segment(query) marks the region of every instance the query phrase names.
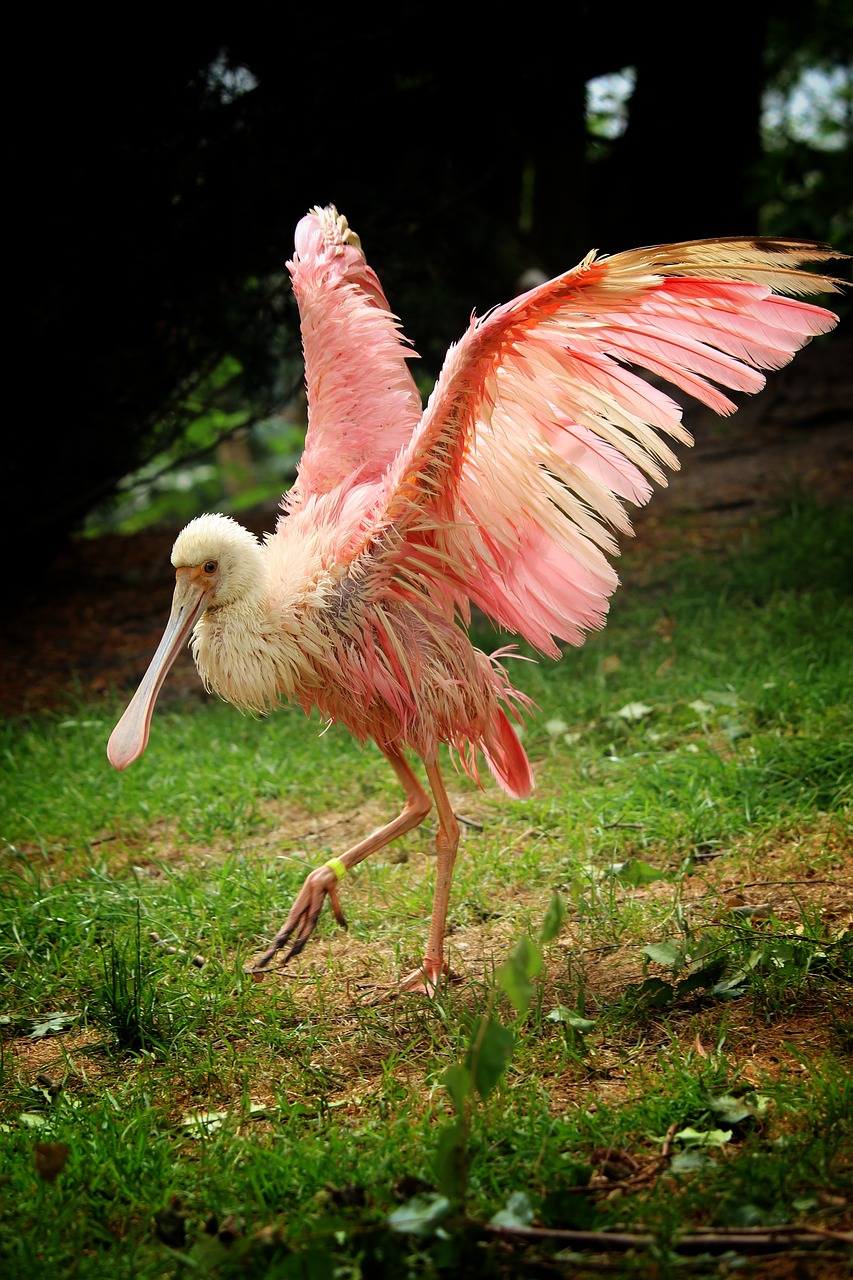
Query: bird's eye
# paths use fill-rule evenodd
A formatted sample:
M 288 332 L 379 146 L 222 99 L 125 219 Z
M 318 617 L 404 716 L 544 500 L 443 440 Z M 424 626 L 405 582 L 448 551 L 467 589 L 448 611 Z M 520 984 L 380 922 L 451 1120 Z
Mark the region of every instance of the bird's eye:
M 204 572 L 207 574 L 212 574 L 216 572 L 218 568 L 218 562 L 214 560 L 209 560 L 204 565 Z

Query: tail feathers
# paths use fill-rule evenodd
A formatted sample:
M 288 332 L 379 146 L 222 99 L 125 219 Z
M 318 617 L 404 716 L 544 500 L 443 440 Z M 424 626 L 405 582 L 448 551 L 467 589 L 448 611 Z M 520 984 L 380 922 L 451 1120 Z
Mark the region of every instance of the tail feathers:
M 488 742 L 481 745 L 489 769 L 503 790 L 512 798 L 523 799 L 530 795 L 535 785 L 530 763 L 518 737 L 505 712 L 498 707 L 493 720 Z

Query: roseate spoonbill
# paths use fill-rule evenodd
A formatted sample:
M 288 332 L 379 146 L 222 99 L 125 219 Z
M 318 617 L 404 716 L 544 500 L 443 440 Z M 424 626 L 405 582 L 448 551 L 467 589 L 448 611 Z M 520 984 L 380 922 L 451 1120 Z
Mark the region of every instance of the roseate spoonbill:
M 298 223 L 289 270 L 300 311 L 308 401 L 308 431 L 296 483 L 283 500 L 275 532 L 261 541 L 223 514 L 201 515 L 180 532 L 171 554 L 177 577 L 171 616 L 150 667 L 108 742 L 113 766 L 126 769 L 146 748 L 153 705 L 170 666 L 189 637 L 200 676 L 211 691 L 242 708 L 260 711 L 290 699 L 377 743 L 401 782 L 406 802 L 393 821 L 308 875 L 283 926 L 255 964 L 262 969 L 285 947 L 285 961 L 303 950 L 327 897 L 340 924 L 344 923 L 337 885 L 347 870 L 423 821 L 432 803 L 405 756 L 408 749 L 421 759 L 438 813 L 437 866 L 433 913 L 423 963 L 396 988 L 433 993 L 444 970 L 445 919 L 459 832 L 439 766 L 439 745 L 446 744 L 475 779 L 479 751 L 500 786 L 512 797 L 526 797 L 534 786 L 530 765 L 513 726 L 529 705 L 501 665 L 505 649 L 488 656 L 473 646 L 466 631 L 472 602 L 498 625 L 556 659 L 559 641 L 580 644 L 587 629 L 601 627 L 617 578 L 605 554 L 617 551 L 612 531 L 631 532 L 622 500 L 642 505 L 676 460 L 662 437 L 690 443 L 676 402 L 633 370 L 646 370 L 726 415 L 736 407 L 720 387 L 755 393 L 765 384 L 761 369 L 779 369 L 814 335 L 830 331 L 838 317 L 798 297 L 841 289 L 841 281 L 800 268 L 843 256 L 812 242 L 762 238 L 709 239 L 599 256 L 593 251 L 576 267 L 472 321 L 459 343 L 451 348 L 425 411 L 407 366 L 412 353 L 351 228 L 333 207 L 316 208 Z

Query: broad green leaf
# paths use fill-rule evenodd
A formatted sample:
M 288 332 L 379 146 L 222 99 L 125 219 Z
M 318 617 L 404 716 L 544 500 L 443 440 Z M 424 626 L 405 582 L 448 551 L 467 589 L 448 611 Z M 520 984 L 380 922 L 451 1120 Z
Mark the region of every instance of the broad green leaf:
M 48 1118 L 38 1113 L 26 1112 L 22 1112 L 19 1118 L 22 1124 L 29 1128 L 41 1128 L 48 1124 Z
M 719 1220 L 728 1226 L 743 1227 L 776 1226 L 790 1221 L 790 1216 L 782 1206 L 777 1204 L 759 1204 L 740 1200 L 734 1203 L 725 1205 L 719 1214 Z
M 497 983 L 507 996 L 518 1014 L 523 1014 L 529 1006 L 534 993 L 534 987 L 520 966 L 509 960 L 497 968 L 496 975 Z
M 686 976 L 678 983 L 678 991 L 680 995 L 686 995 L 696 990 L 709 988 L 719 981 L 726 968 L 726 959 L 723 955 L 696 967 L 691 965 Z
M 390 1214 L 388 1218 L 388 1224 L 394 1231 L 421 1236 L 429 1236 L 438 1224 L 449 1215 L 452 1207 L 450 1200 L 446 1196 L 431 1192 L 418 1194 Z
M 720 726 L 730 741 L 734 742 L 744 737 L 749 736 L 750 732 L 743 722 L 733 717 L 725 715 L 720 717 Z
M 449 1093 L 455 1109 L 461 1116 L 464 1112 L 466 1100 L 471 1096 L 471 1074 L 469 1068 L 460 1063 L 455 1063 L 445 1069 L 440 1078 L 442 1083 Z
M 561 932 L 565 918 L 565 909 L 562 899 L 558 894 L 554 893 L 545 915 L 540 931 L 539 938 L 540 943 L 544 945 L 554 940 Z
M 527 977 L 537 976 L 543 969 L 543 959 L 541 953 L 528 936 L 522 936 L 510 956 L 511 961 L 524 972 Z
M 752 1121 L 761 1116 L 765 1115 L 770 1105 L 770 1098 L 766 1095 L 750 1095 L 749 1099 L 735 1097 L 730 1095 L 722 1095 L 710 1100 L 710 1106 L 716 1118 L 723 1124 L 734 1126 L 743 1125 L 744 1121 Z
M 458 1119 L 451 1124 L 446 1125 L 439 1131 L 434 1162 L 435 1166 L 436 1180 L 440 1192 L 454 1202 L 464 1201 L 467 1178 L 467 1130 L 463 1121 Z
M 596 1020 L 584 1018 L 561 1005 L 554 1008 L 547 1016 L 547 1020 L 568 1025 L 574 1030 L 582 1034 L 594 1028 Z
M 743 994 L 741 989 L 749 976 L 745 970 L 739 970 L 734 975 L 715 984 L 710 990 L 710 994 L 721 999 L 729 999 L 737 997 Z
M 731 1140 L 732 1130 L 712 1129 L 705 1131 L 699 1131 L 689 1126 L 674 1135 L 676 1140 L 680 1141 L 687 1147 L 721 1147 L 725 1145 Z
M 620 881 L 634 887 L 639 887 L 665 878 L 665 874 L 642 860 L 630 859 L 620 864 L 613 864 L 611 868 L 612 873 L 617 876 Z
M 186 1115 L 182 1121 L 183 1127 L 188 1130 L 191 1136 L 198 1137 L 217 1130 L 221 1128 L 230 1113 L 222 1111 L 220 1112 L 199 1112 Z
M 702 697 L 712 704 L 733 707 L 739 705 L 740 700 L 737 694 L 731 691 L 720 691 L 708 690 L 703 693 Z
M 542 1204 L 542 1217 L 547 1226 L 561 1229 L 584 1230 L 593 1229 L 601 1219 L 602 1215 L 594 1201 L 577 1191 L 566 1188 L 549 1192 L 545 1197 Z M 593 1172 L 592 1167 L 586 1167 L 588 1175 L 584 1178 L 578 1177 L 576 1185 L 587 1185 Z
M 78 1014 L 59 1012 L 45 1015 L 42 1019 L 34 1022 L 32 1031 L 30 1033 L 30 1038 L 42 1038 L 51 1034 L 60 1032 L 77 1019 Z
M 670 1159 L 669 1170 L 674 1173 L 686 1173 L 693 1172 L 702 1168 L 709 1164 L 710 1158 L 706 1148 L 692 1147 L 676 1153 Z
M 642 953 L 646 955 L 657 964 L 672 968 L 676 971 L 683 966 L 685 959 L 681 944 L 671 941 L 655 944 L 650 944 L 642 949 Z
M 615 713 L 616 716 L 628 722 L 634 722 L 645 718 L 654 712 L 654 707 L 639 701 L 626 704 Z
M 724 1123 L 735 1126 L 744 1120 L 751 1117 L 753 1113 L 751 1108 L 741 1100 L 727 1094 L 710 1100 L 710 1107 L 716 1117 Z
M 665 1008 L 672 1004 L 674 997 L 674 990 L 673 985 L 653 976 L 638 984 L 628 984 L 625 989 L 625 996 L 633 1000 L 638 1007 L 655 1008 Z
M 821 1202 L 818 1196 L 808 1195 L 794 1198 L 791 1203 L 793 1208 L 799 1212 L 806 1213 L 814 1209 L 818 1208 Z
M 524 1192 L 514 1191 L 510 1196 L 505 1208 L 494 1215 L 490 1220 L 491 1225 L 509 1227 L 526 1227 L 531 1225 L 534 1220 L 535 1214 L 528 1195 Z
M 514 1037 L 511 1031 L 495 1020 L 489 1019 L 481 1036 L 476 1051 L 470 1051 L 471 1064 L 475 1087 L 481 1098 L 485 1098 L 492 1092 L 511 1059 L 514 1046 Z
M 692 970 L 700 966 L 708 956 L 716 958 L 719 953 L 719 940 L 709 933 L 692 938 L 689 947 L 688 961 Z
M 498 984 L 508 997 L 518 1013 L 523 1013 L 529 1005 L 533 995 L 533 987 L 530 979 L 542 971 L 543 963 L 541 954 L 529 938 L 523 936 L 507 961 L 498 968 L 496 975 Z

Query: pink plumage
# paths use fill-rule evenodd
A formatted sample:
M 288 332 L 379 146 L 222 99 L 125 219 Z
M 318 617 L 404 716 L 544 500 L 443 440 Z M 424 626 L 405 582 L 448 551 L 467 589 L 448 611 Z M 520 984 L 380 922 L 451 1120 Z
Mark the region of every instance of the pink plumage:
M 424 819 L 431 801 L 405 757 L 408 748 L 421 758 L 438 812 L 436 902 L 423 964 L 396 989 L 434 991 L 444 966 L 444 927 L 458 832 L 437 759 L 444 743 L 476 779 L 478 752 L 509 796 L 526 797 L 534 784 L 530 765 L 513 725 L 528 709 L 528 699 L 513 686 L 498 652 L 489 657 L 472 646 L 466 629 L 471 605 L 546 654 L 558 658 L 560 641 L 579 645 L 588 629 L 602 626 L 617 578 L 607 556 L 617 551 L 614 533 L 631 531 L 623 502 L 642 505 L 676 462 L 666 438 L 690 444 L 677 402 L 638 372 L 655 375 L 725 415 L 736 409 L 726 390 L 755 393 L 765 384 L 762 369 L 779 369 L 814 335 L 830 331 L 838 317 L 800 296 L 839 290 L 840 281 L 801 268 L 842 256 L 811 242 L 771 239 L 718 239 L 655 247 L 604 257 L 589 254 L 577 267 L 477 319 L 450 352 L 424 411 L 408 363 L 414 356 L 356 237 L 335 209 L 315 209 L 298 224 L 290 270 L 301 317 L 309 424 L 296 484 L 285 497 L 275 533 L 260 543 L 227 516 L 201 516 L 180 533 L 172 553 L 177 579 L 171 619 L 150 668 L 110 740 L 108 755 L 122 769 L 145 749 L 155 697 L 176 654 L 189 637 L 206 686 L 243 708 L 263 709 L 291 699 L 343 725 L 362 742 L 373 738 L 391 763 L 407 795 L 404 810 L 381 830 L 309 875 L 286 921 L 256 965 L 263 968 L 283 946 L 289 959 L 306 945 L 327 895 L 341 923 L 338 882 L 344 872 Z

